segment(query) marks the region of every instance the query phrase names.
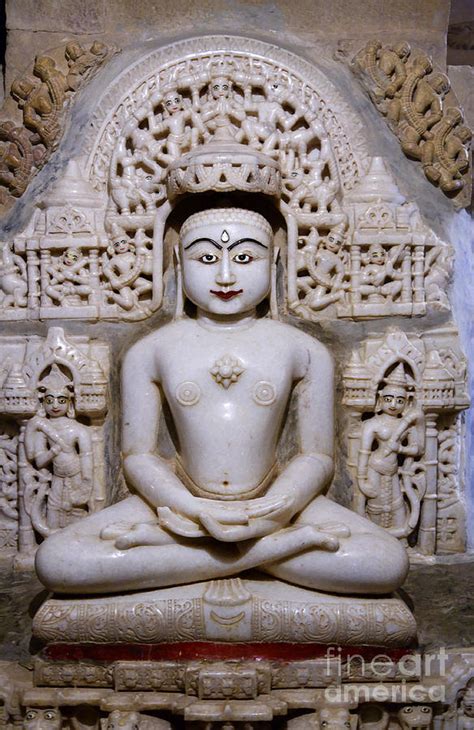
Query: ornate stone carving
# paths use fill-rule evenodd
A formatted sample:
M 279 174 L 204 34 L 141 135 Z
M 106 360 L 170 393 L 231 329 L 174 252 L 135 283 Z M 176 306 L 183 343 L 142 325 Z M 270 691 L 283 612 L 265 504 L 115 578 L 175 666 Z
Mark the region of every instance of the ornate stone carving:
M 345 403 L 351 410 L 348 432 L 349 444 L 348 464 L 354 479 L 354 509 L 409 543 L 415 551 L 423 554 L 461 552 L 465 549 L 465 521 L 461 486 L 457 478 L 459 470 L 459 442 L 457 413 L 469 405 L 465 389 L 465 361 L 458 348 L 454 332 L 448 330 L 430 331 L 419 337 L 392 328 L 384 339 L 374 338 L 368 340 L 360 353 L 356 352 L 344 371 Z
M 3 432 L 0 442 L 0 507 L 2 518 L 0 532 L 5 547 L 16 547 L 21 557 L 31 557 L 39 537 L 44 537 L 102 506 L 105 496 L 104 490 L 102 424 L 107 407 L 106 390 L 108 359 L 106 346 L 83 337 L 66 339 L 62 328 L 50 328 L 47 339 L 35 337 L 23 338 L 17 337 L 3 338 L 0 344 L 3 360 L 0 390 L 0 412 L 2 416 Z
M 95 40 L 88 49 L 72 41 L 53 56 L 37 56 L 32 69 L 13 81 L 10 92 L 11 99 L 2 112 L 15 118 L 19 117 L 17 109 L 21 112 L 22 126 L 17 125 L 10 119 L 0 120 L 0 186 L 0 203 L 8 205 L 23 194 L 36 171 L 44 165 L 60 139 L 64 114 L 76 92 L 90 77 L 116 51 Z
M 408 156 L 421 161 L 425 175 L 432 182 L 438 185 L 443 192 L 453 197 L 456 203 L 461 206 L 468 205 L 470 200 L 470 143 L 473 133 L 464 123 L 463 113 L 459 107 L 455 106 L 456 100 L 448 97 L 449 106 L 443 103 L 450 89 L 450 84 L 447 76 L 434 68 L 431 58 L 423 52 L 414 52 L 406 42 L 395 46 L 384 46 L 378 41 L 371 41 L 352 58 L 351 68 L 361 79 L 376 106 L 386 118 L 390 126 L 399 139 L 402 149 Z
M 338 317 L 367 318 L 400 315 L 418 315 L 426 313 L 427 303 L 438 308 L 447 308 L 446 284 L 451 270 L 451 248 L 439 240 L 422 222 L 416 205 L 406 201 L 397 188 L 382 159 L 373 157 L 368 173 L 343 200 L 344 222 L 336 224 L 328 234 L 322 236 L 313 224 L 305 234 L 299 237 L 297 247 L 293 247 L 291 235 L 288 242 L 288 284 L 290 309 L 307 319 L 315 319 L 322 310 L 335 311 Z
M 60 181 L 40 200 L 28 226 L 23 233 L 16 237 L 13 244 L 5 243 L 1 250 L 0 277 L 0 319 L 50 319 L 54 318 L 109 319 L 136 319 L 151 314 L 156 296 L 152 278 L 157 264 L 161 282 L 161 264 L 154 259 L 150 232 L 140 228 L 131 233 L 114 225 L 107 232 L 104 225 L 105 198 L 97 193 L 84 179 L 80 167 L 75 161 L 70 161 Z
M 289 590 L 276 581 L 263 587 L 246 580 L 240 597 L 234 596 L 231 604 L 229 590 L 211 595 L 207 583 L 181 589 L 182 598 L 171 598 L 169 591 L 138 594 L 132 597 L 87 599 L 79 601 L 71 599 L 51 599 L 44 604 L 34 618 L 34 632 L 39 639 L 52 643 L 61 641 L 95 643 L 152 643 L 199 640 L 212 641 L 290 642 L 356 645 L 368 644 L 392 646 L 405 646 L 413 637 L 415 628 L 413 618 L 402 602 L 394 599 L 333 598 L 300 590 L 297 600 L 284 599 Z M 125 680 L 127 667 L 119 669 L 121 687 L 132 680 Z M 150 682 L 155 684 L 154 674 L 150 673 Z M 270 590 L 275 598 L 267 595 Z M 164 680 L 164 691 L 168 680 Z

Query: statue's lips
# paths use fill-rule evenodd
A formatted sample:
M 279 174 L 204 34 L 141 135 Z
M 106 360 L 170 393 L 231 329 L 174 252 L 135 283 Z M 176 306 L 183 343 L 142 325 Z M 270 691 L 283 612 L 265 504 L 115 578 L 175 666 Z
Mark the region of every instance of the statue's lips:
M 210 290 L 212 294 L 225 301 L 227 301 L 244 292 L 241 288 L 240 290 L 220 291 Z

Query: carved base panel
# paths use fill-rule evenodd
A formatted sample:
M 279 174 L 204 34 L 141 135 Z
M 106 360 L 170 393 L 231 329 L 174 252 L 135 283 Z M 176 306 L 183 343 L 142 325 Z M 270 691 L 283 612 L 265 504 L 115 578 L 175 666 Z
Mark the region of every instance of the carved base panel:
M 237 642 L 280 642 L 384 646 L 391 647 L 408 646 L 416 638 L 416 626 L 414 618 L 404 603 L 398 598 L 337 597 L 318 593 L 275 581 L 240 580 L 236 579 L 208 582 L 123 596 L 85 599 L 52 599 L 45 602 L 34 618 L 34 633 L 37 638 L 50 643 L 139 643 L 150 644 L 197 641 Z
M 430 728 L 449 730 L 469 727 L 471 687 L 474 671 L 472 649 L 441 651 L 434 654 L 405 652 L 398 650 L 377 654 L 375 650 L 331 646 L 320 659 L 301 661 L 167 661 L 65 662 L 36 659 L 33 671 L 9 662 L 0 662 L 0 679 L 2 683 L 2 727 L 12 728 L 32 718 L 38 720 L 55 712 L 63 728 L 82 727 L 87 717 L 87 728 L 97 730 L 103 727 L 171 730 L 175 728 L 221 728 L 277 728 L 290 730 L 327 728 L 372 730 Z

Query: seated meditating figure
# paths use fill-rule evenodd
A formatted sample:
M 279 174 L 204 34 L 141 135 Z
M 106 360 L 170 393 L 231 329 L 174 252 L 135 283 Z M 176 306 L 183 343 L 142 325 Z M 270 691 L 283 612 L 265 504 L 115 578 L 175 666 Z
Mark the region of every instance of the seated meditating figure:
M 193 214 L 184 223 L 179 236 L 183 295 L 196 306 L 195 317 L 182 316 L 140 340 L 126 354 L 122 371 L 123 445 L 124 471 L 134 495 L 49 537 L 37 552 L 37 572 L 44 585 L 58 593 L 94 594 L 151 589 L 239 575 L 243 571 L 255 568 L 281 580 L 310 589 L 343 594 L 388 594 L 403 583 L 408 565 L 404 548 L 387 531 L 324 496 L 333 476 L 334 425 L 333 362 L 328 350 L 309 334 L 260 313 L 260 306 L 272 292 L 273 231 L 263 215 L 237 208 L 218 208 Z M 286 465 L 278 462 L 277 447 L 293 393 L 296 401 L 298 451 Z M 157 454 L 158 430 L 164 401 L 173 421 L 178 441 L 174 464 Z

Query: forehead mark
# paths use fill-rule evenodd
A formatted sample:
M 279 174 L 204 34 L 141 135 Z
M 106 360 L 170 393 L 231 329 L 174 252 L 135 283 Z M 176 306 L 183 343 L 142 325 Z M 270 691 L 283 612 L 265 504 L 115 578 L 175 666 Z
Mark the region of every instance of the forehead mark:
M 188 250 L 193 246 L 196 244 L 204 242 L 209 243 L 215 247 L 219 250 L 222 250 L 223 248 L 220 244 L 212 239 L 205 237 L 201 238 L 199 238 L 193 241 L 182 249 L 184 250 Z
M 269 249 L 266 245 L 255 239 L 246 237 L 241 239 L 240 239 L 231 244 L 228 248 L 229 251 L 236 247 L 237 246 L 244 243 L 252 243 L 262 247 L 267 250 Z

